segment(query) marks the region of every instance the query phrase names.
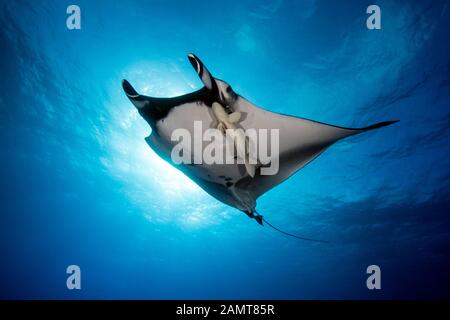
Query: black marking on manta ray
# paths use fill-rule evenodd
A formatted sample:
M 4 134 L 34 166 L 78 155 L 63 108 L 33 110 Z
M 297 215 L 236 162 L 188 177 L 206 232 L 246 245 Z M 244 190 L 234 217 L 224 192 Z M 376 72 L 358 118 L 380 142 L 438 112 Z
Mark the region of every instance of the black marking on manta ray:
M 143 101 L 147 102 L 145 106 L 137 111 L 148 122 L 153 124 L 162 119 L 166 118 L 171 109 L 189 103 L 197 103 L 200 101 L 204 103 L 207 107 L 211 107 L 213 102 L 217 101 L 218 99 L 217 95 L 212 92 L 205 87 L 199 90 L 176 97 L 162 98 L 151 97 L 143 95 L 139 95 L 127 80 L 123 80 L 122 83 L 123 88 L 127 95 L 132 97 L 137 101 Z
M 234 184 L 231 182 L 226 182 L 226 185 L 228 188 L 232 186 Z

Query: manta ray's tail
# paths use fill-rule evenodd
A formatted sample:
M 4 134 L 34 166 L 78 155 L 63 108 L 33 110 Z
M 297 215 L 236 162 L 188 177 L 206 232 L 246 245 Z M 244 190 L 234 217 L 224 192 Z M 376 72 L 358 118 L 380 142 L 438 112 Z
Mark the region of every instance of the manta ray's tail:
M 258 213 L 255 215 L 255 219 L 256 219 L 258 223 L 262 225 L 262 222 L 266 223 L 269 226 L 275 230 L 281 233 L 301 240 L 317 242 L 325 243 L 329 243 L 329 241 L 322 240 L 309 238 L 298 236 L 284 231 L 274 226 L 267 221 L 263 216 Z

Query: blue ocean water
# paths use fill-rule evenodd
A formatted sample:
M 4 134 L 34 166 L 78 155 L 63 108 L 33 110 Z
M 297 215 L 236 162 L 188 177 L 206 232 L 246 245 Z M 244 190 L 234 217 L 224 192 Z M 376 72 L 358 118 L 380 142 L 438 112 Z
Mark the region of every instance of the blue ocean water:
M 367 30 L 366 25 L 368 1 L 255 1 L 86 1 L 0 1 L 0 130 L 2 144 L 0 162 L 0 193 L 2 201 L 0 220 L 0 298 L 78 299 L 97 298 L 148 299 L 242 298 L 301 299 L 374 299 L 441 298 L 450 296 L 450 203 L 449 198 L 450 166 L 450 1 L 376 1 L 382 11 L 382 30 Z M 151 130 L 122 92 L 121 79 L 128 78 L 139 91 L 152 96 L 168 97 L 190 92 L 202 86 L 186 57 L 190 51 L 198 55 L 214 75 L 230 83 L 234 90 L 265 109 L 342 126 L 360 127 L 384 120 L 401 119 L 396 125 L 341 141 L 295 175 L 258 199 L 258 209 L 270 222 L 290 232 L 331 241 L 327 244 L 298 241 L 259 225 L 240 212 L 215 200 L 149 149 L 144 140 Z M 82 290 L 66 289 L 66 266 L 74 264 L 81 266 Z M 75 3 L 81 8 L 81 30 L 66 29 L 66 7 Z M 366 267 L 374 264 L 380 266 L 382 290 L 366 289 Z

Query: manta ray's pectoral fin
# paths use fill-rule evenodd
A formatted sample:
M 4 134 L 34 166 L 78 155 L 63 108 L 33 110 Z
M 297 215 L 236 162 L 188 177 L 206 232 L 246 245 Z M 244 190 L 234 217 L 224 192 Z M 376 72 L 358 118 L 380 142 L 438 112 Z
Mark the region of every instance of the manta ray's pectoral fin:
M 129 99 L 137 109 L 140 115 L 153 127 L 155 126 L 156 122 L 167 117 L 168 113 L 175 107 L 196 106 L 204 105 L 208 106 L 212 104 L 216 98 L 210 90 L 205 87 L 193 92 L 170 98 L 163 98 L 146 96 L 138 93 L 127 80 L 122 80 L 122 86 L 124 91 Z
M 235 190 L 251 195 L 251 200 L 255 201 L 260 196 L 285 180 L 316 158 L 329 147 L 336 142 L 341 139 L 390 125 L 398 121 L 390 121 L 382 122 L 363 128 L 347 128 L 335 126 L 300 118 L 299 118 L 272 113 L 261 120 L 269 119 L 271 120 L 266 122 L 268 127 L 279 128 L 284 128 L 280 133 L 280 150 L 277 156 L 279 165 L 278 171 L 272 174 L 265 175 L 261 174 L 262 167 L 259 168 L 254 177 L 245 177 L 235 184 Z
M 137 109 L 144 109 L 148 104 L 148 100 L 143 96 L 138 93 L 127 80 L 122 80 L 122 85 L 123 89 L 127 96 L 133 104 Z
M 390 121 L 387 121 L 381 122 L 362 128 L 342 128 L 349 131 L 349 135 L 352 135 L 361 133 L 372 130 L 384 127 L 399 122 L 399 120 L 394 120 Z

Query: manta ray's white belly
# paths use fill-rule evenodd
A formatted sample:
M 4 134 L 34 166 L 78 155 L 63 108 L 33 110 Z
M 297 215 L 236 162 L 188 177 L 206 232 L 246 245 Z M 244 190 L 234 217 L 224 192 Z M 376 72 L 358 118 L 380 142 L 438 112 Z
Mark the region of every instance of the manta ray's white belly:
M 192 163 L 187 165 L 188 169 L 196 176 L 208 181 L 221 184 L 228 187 L 238 181 L 246 175 L 246 171 L 244 165 L 238 165 L 236 160 L 234 164 L 227 164 L 224 162 L 219 163 L 207 164 L 203 161 L 199 165 L 193 162 L 194 159 L 203 159 L 203 154 L 197 154 L 203 152 L 207 146 L 213 144 L 213 148 L 217 150 L 220 148 L 223 150 L 224 160 L 228 151 L 224 143 L 225 139 L 218 141 L 204 141 L 203 136 L 206 130 L 217 127 L 217 122 L 210 107 L 200 102 L 194 102 L 172 108 L 167 116 L 157 122 L 157 129 L 160 136 L 164 143 L 168 145 L 170 150 L 180 142 L 179 140 L 172 141 L 173 134 L 181 131 L 178 129 L 185 129 L 185 132 L 189 132 L 190 137 L 190 141 L 181 141 L 183 145 L 183 150 L 190 150 Z M 200 139 L 203 148 L 194 149 L 194 139 Z M 198 132 L 199 125 L 201 122 L 201 132 Z

